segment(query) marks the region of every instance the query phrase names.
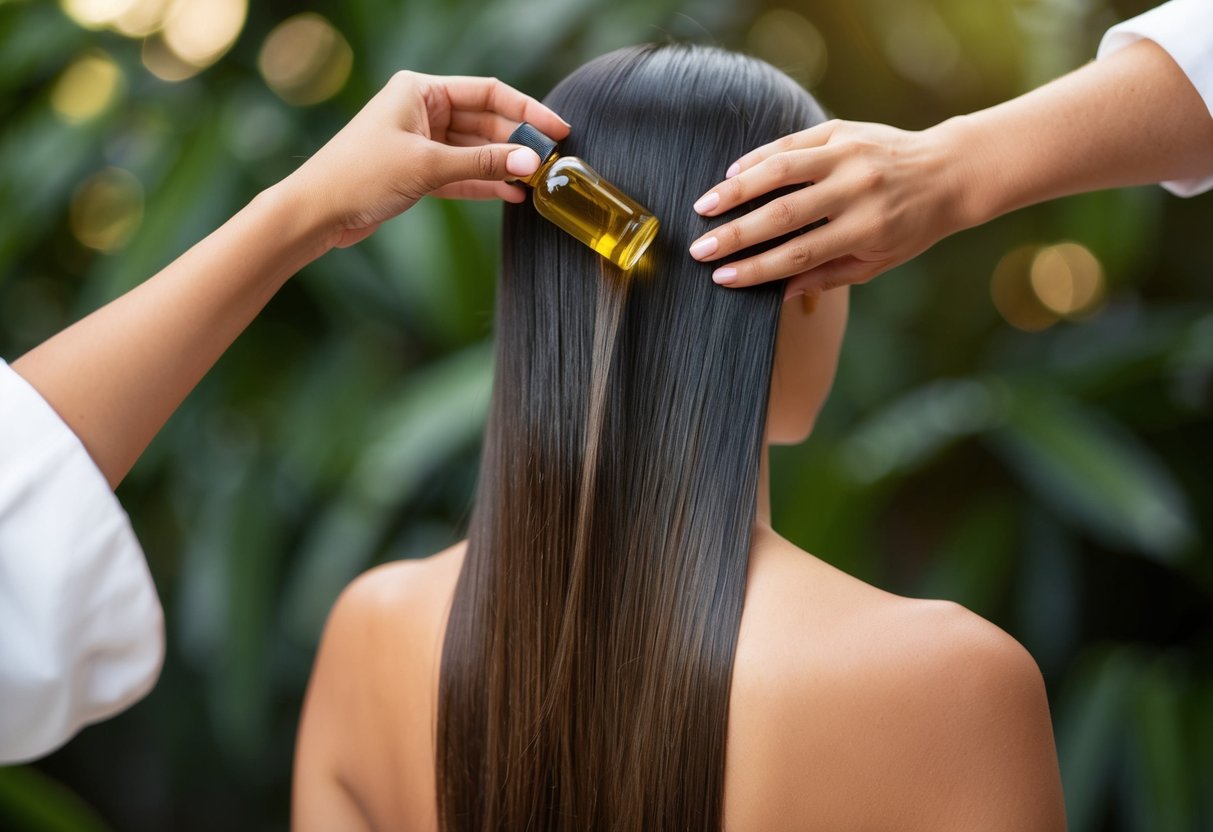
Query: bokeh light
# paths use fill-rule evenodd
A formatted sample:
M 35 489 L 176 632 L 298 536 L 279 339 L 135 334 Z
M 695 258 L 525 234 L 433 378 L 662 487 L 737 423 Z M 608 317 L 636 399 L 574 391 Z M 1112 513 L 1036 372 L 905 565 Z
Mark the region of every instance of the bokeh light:
M 122 71 L 108 54 L 98 49 L 84 54 L 71 63 L 64 71 L 52 89 L 50 95 L 51 108 L 60 119 L 69 124 L 78 124 L 86 122 L 105 112 L 117 97 L 123 85 Z
M 72 198 L 69 215 L 71 231 L 84 246 L 106 253 L 116 251 L 125 245 L 140 225 L 143 213 L 143 189 L 138 179 L 130 172 L 122 168 L 106 167 L 79 184 Z
M 160 37 L 152 37 L 144 40 L 142 48 L 141 59 L 146 69 L 156 77 L 166 81 L 173 82 L 182 81 L 195 75 L 201 71 L 202 67 L 184 61 L 171 50 Z
M 1032 266 L 1039 250 L 1034 244 L 1013 249 L 1001 258 L 994 271 L 991 282 L 991 298 L 1000 315 L 1011 325 L 1023 331 L 1032 332 L 1042 330 L 1058 321 L 1058 316 L 1044 306 L 1032 288 L 1030 277 Z
M 959 42 L 936 5 L 915 0 L 901 0 L 887 5 L 879 19 L 884 43 L 884 53 L 890 64 L 901 76 L 915 83 L 943 94 L 953 94 L 967 90 L 972 82 L 962 63 L 963 53 Z
M 828 52 L 825 39 L 815 25 L 802 15 L 789 9 L 780 8 L 764 12 L 752 25 L 746 37 L 746 50 L 778 67 L 810 89 L 816 86 L 824 76 L 828 66 Z
M 230 48 L 237 38 L 244 24 L 247 13 L 247 0 L 174 0 L 165 18 L 162 35 L 165 43 L 173 53 L 184 61 L 198 67 L 209 66 Z
M 91 29 L 99 29 L 111 24 L 136 4 L 137 0 L 61 0 L 61 6 L 63 10 L 74 22 L 83 27 Z
M 299 105 L 314 104 L 328 99 L 344 86 L 351 70 L 353 59 L 352 49 L 344 37 L 323 17 L 314 13 L 302 13 L 285 20 L 271 31 L 264 42 L 258 58 L 258 67 L 268 86 L 288 103 Z
M 1103 299 L 1105 291 L 1104 269 L 1090 250 L 1078 243 L 1065 242 L 1043 248 L 1034 256 L 1029 273 L 1029 281 L 1036 296 L 1045 307 L 1057 315 L 1068 318 L 1080 317 L 1096 308 Z
M 215 62 L 232 47 L 244 26 L 248 9 L 247 0 L 60 0 L 64 12 L 80 26 L 91 29 L 109 28 L 127 37 L 144 39 L 141 58 L 148 71 L 162 80 L 179 81 L 191 77 Z
M 171 0 L 135 0 L 120 14 L 114 17 L 110 25 L 121 34 L 134 38 L 147 37 L 160 29 L 170 8 Z

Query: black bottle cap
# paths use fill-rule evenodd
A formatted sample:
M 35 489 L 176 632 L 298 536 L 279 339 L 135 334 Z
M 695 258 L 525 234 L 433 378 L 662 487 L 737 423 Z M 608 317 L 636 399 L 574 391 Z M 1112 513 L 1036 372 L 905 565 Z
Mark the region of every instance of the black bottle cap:
M 510 136 L 507 143 L 514 144 L 519 144 L 534 150 L 540 158 L 541 162 L 546 160 L 554 151 L 558 143 L 554 140 L 527 122 L 521 122 Z

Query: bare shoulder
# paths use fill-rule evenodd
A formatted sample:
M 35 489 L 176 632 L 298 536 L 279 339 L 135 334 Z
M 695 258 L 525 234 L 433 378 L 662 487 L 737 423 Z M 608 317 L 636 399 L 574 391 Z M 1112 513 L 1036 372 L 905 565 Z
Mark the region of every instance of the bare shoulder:
M 770 788 L 797 803 L 781 824 L 765 818 L 760 825 L 769 828 L 891 828 L 934 830 L 1059 830 L 1064 828 L 1060 783 L 1045 689 L 1035 661 L 1015 639 L 986 620 L 953 602 L 904 598 L 872 587 L 826 564 L 772 534 L 756 542 L 735 669 L 733 717 L 756 738 L 747 756 L 780 760 Z M 750 742 L 738 732 L 737 744 L 744 752 Z M 766 805 L 784 802 L 771 792 Z
M 370 569 L 351 582 L 341 593 L 330 616 L 330 626 L 338 619 L 352 618 L 366 625 L 385 624 L 393 632 L 399 632 L 399 617 L 406 612 L 413 616 L 448 601 L 458 578 L 467 541 L 462 541 L 428 558 L 392 561 Z
M 377 707 L 385 704 L 384 698 L 402 705 L 405 700 L 417 701 L 428 693 L 423 679 L 437 663 L 445 621 L 466 544 L 462 542 L 428 558 L 393 561 L 370 569 L 351 582 L 340 594 L 328 617 L 311 681 L 317 695 L 327 693 L 333 700 L 353 707 L 370 704 L 365 699 L 374 695 Z
M 446 614 L 462 562 L 465 544 L 460 543 L 429 558 L 386 563 L 361 575 L 344 589 L 329 614 L 307 692 L 297 740 L 292 802 L 293 826 L 299 832 L 314 829 L 433 828 L 432 715 Z
M 890 616 L 889 648 L 878 653 L 893 671 L 882 683 L 873 683 L 875 694 L 869 705 L 895 715 L 886 735 L 890 751 L 909 764 L 902 770 L 900 803 L 903 812 L 912 807 L 918 827 L 925 830 L 1064 830 L 1065 824 L 1063 799 L 1047 695 L 1040 670 L 1028 651 L 1005 631 L 963 607 L 950 601 L 904 599 Z
M 431 665 L 461 564 L 466 543 L 462 542 L 428 558 L 393 561 L 364 572 L 341 592 L 327 619 L 309 690 L 309 700 L 322 697 L 328 703 L 354 705 L 367 696 L 414 695 L 418 686 L 415 681 L 419 664 Z

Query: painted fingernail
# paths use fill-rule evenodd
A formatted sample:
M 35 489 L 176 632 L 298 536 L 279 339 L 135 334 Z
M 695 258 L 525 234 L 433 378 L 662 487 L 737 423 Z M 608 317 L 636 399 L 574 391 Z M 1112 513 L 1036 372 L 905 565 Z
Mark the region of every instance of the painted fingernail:
M 506 161 L 506 169 L 508 173 L 518 176 L 528 176 L 538 169 L 540 161 L 536 152 L 528 148 L 521 147 L 509 152 Z
M 696 259 L 702 259 L 714 253 L 718 247 L 718 239 L 714 236 L 710 236 L 699 240 L 692 244 L 689 249 L 689 253 Z
M 726 179 L 731 178 L 736 175 L 740 173 L 740 168 L 739 163 L 735 162 L 727 170 L 725 175 Z
M 694 210 L 701 214 L 711 210 L 719 204 L 719 195 L 715 192 L 709 192 L 696 201 L 693 206 Z
M 732 283 L 736 279 L 737 273 L 737 269 L 732 267 L 722 267 L 713 272 L 712 278 L 715 283 L 725 285 Z

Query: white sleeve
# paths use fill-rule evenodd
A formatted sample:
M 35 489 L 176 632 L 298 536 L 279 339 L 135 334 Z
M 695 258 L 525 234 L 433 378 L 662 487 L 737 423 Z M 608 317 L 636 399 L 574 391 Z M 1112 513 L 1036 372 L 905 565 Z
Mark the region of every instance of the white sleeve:
M 145 559 L 124 511 L 81 442 L 32 386 L 0 360 L 0 765 L 31 759 L 55 750 L 85 725 L 125 709 L 148 692 L 159 674 L 164 650 L 163 613 Z
M 1204 101 L 1213 118 L 1213 0 L 1171 0 L 1134 18 L 1125 21 L 1109 29 L 1102 38 L 1096 57 L 1102 58 L 1141 39 L 1152 40 L 1164 49 L 1187 75 Z M 1178 196 L 1191 196 L 1213 188 L 1213 175 L 1206 178 L 1164 182 L 1163 186 Z

